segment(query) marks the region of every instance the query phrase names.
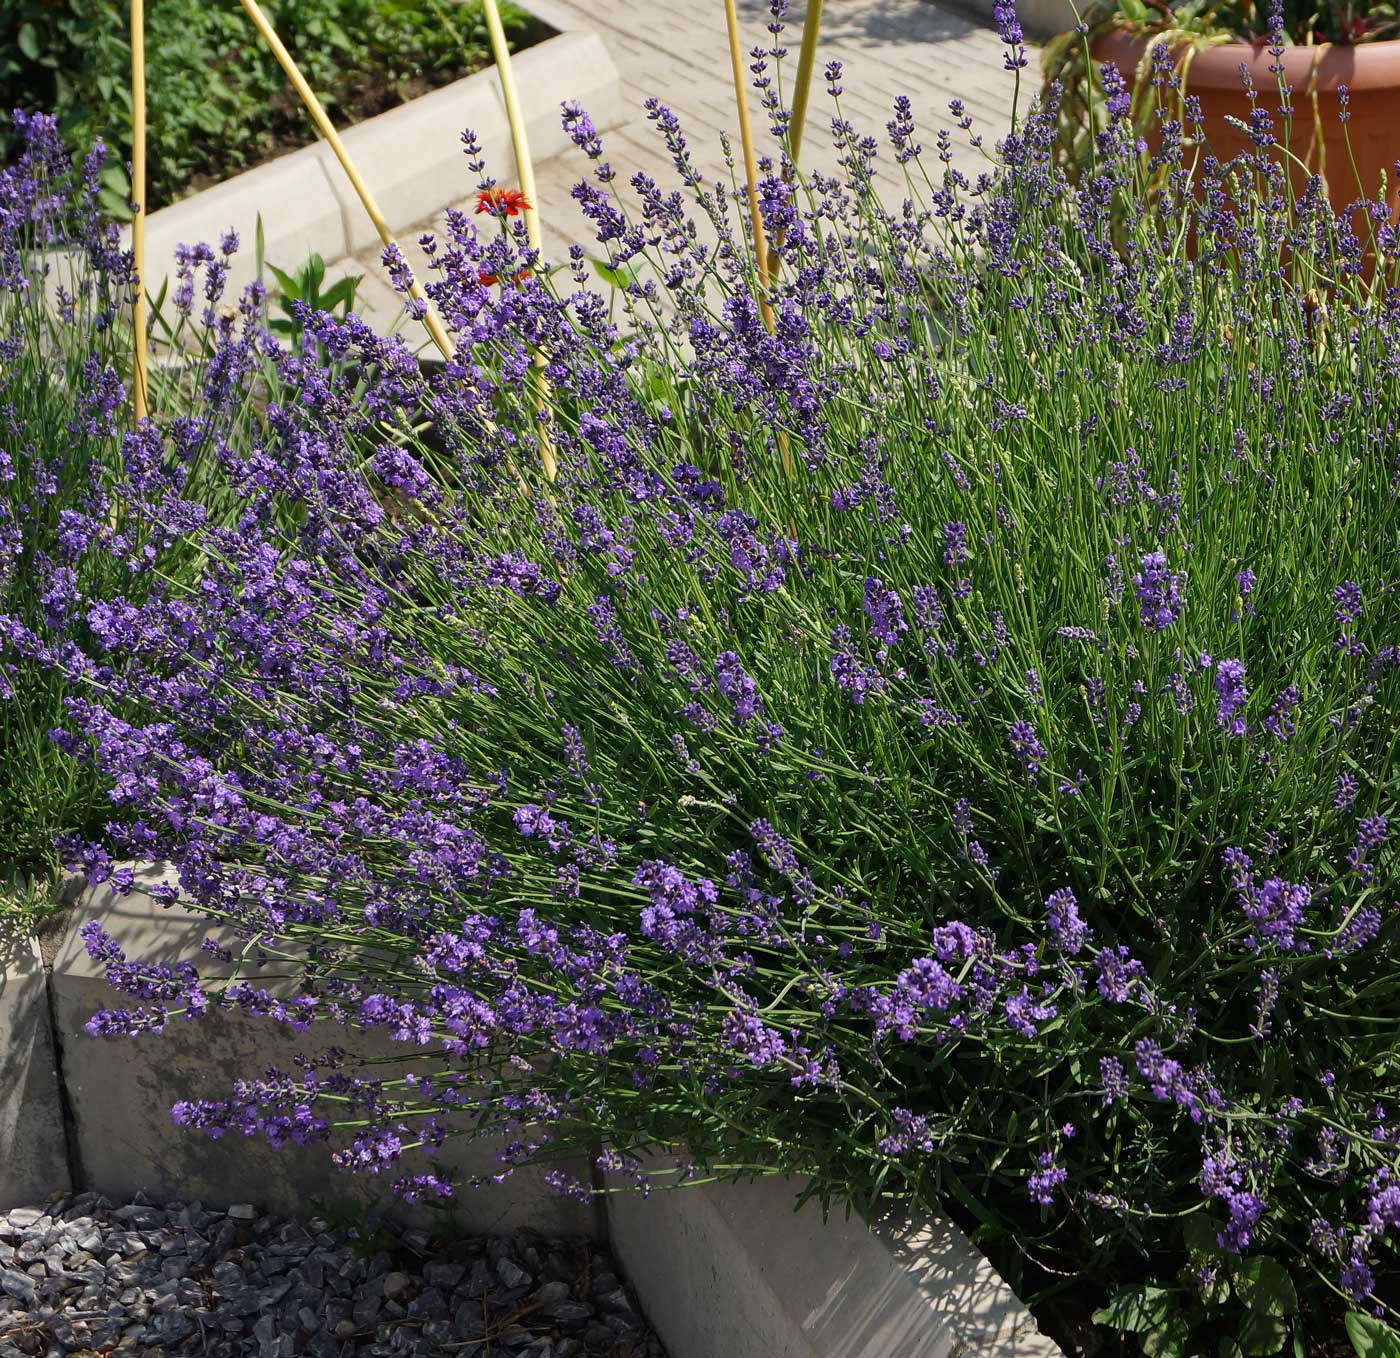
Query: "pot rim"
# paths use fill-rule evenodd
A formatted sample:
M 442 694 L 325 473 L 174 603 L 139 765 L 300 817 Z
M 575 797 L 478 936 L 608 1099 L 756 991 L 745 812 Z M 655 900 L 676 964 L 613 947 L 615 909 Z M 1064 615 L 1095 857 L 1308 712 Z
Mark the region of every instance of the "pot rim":
M 1357 45 L 1324 43 L 1309 47 L 1288 46 L 1283 53 L 1284 74 L 1298 97 L 1311 87 L 1321 93 L 1334 93 L 1339 85 L 1346 85 L 1349 91 L 1400 91 L 1400 39 L 1386 39 Z M 1240 65 L 1247 69 L 1256 89 L 1265 92 L 1275 88 L 1277 77 L 1269 68 L 1275 61 L 1268 47 L 1241 40 L 1198 47 L 1190 65 L 1187 78 L 1188 90 L 1226 90 L 1243 94 Z M 1111 28 L 1093 40 L 1090 47 L 1096 61 L 1114 60 L 1125 78 L 1131 79 L 1153 34 Z

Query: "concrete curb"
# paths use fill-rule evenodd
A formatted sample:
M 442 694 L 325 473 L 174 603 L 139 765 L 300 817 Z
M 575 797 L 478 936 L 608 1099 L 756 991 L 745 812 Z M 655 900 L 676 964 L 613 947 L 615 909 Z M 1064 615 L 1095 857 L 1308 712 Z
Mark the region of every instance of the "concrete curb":
M 233 177 L 150 215 L 147 225 L 148 290 L 158 294 L 162 279 L 173 276 L 176 246 L 204 242 L 215 244 L 230 227 L 238 231 L 243 243 L 230 268 L 229 287 L 235 292 L 255 276 L 254 241 L 259 213 L 263 220 L 266 259 L 284 269 L 297 269 L 311 252 L 330 262 L 372 246 L 379 240 L 332 151 L 320 141 Z M 495 69 L 486 69 L 348 129 L 341 137 L 396 233 L 466 198 L 473 188 L 459 138 L 464 128 L 471 128 L 481 141 L 496 179 L 508 183 L 519 178 Z M 578 99 L 602 130 L 617 125 L 624 115 L 620 76 L 602 40 L 594 32 L 561 32 L 514 57 L 533 157 L 538 163 L 570 145 L 558 118 L 561 101 Z
M 823 1223 L 818 1203 L 810 1201 L 794 1214 L 798 1183 L 772 1178 L 654 1192 L 647 1198 L 621 1182 L 607 1200 L 610 1244 L 672 1358 L 983 1358 L 1063 1358 L 1062 1349 L 1038 1331 L 1034 1319 L 1004 1281 L 952 1223 L 940 1218 L 871 1225 L 837 1207 Z
M 81 942 L 82 925 L 95 918 L 133 960 L 160 962 L 198 959 L 202 975 L 218 975 L 218 964 L 198 954 L 205 937 L 228 943 L 231 936 L 200 915 L 158 905 L 149 892 L 166 874 L 150 866 L 137 871 L 137 889 L 124 897 L 103 886 L 74 891 L 70 913 L 46 929 L 47 976 L 31 939 L 0 958 L 0 1211 L 72 1189 L 95 1189 L 119 1200 L 143 1191 L 155 1199 L 197 1199 L 214 1208 L 249 1200 L 274 1213 L 305 1216 L 315 1201 L 352 1202 L 402 1221 L 425 1225 L 430 1215 L 392 1200 L 387 1181 L 334 1171 L 324 1147 L 273 1149 L 260 1139 L 228 1138 L 215 1142 L 172 1123 L 169 1107 L 182 1098 L 225 1098 L 238 1078 L 257 1078 L 271 1066 L 290 1071 L 292 1053 L 339 1042 L 390 1075 L 404 1058 L 405 1046 L 344 1029 L 319 1039 L 290 1037 L 270 1021 L 218 1012 L 138 1038 L 94 1039 L 84 1028 L 94 1011 L 122 1004 Z M 550 1191 L 540 1170 L 524 1170 L 491 1187 L 459 1190 L 451 1214 L 455 1225 L 476 1235 L 530 1228 L 554 1235 L 606 1236 L 673 1358 L 1063 1358 L 1007 1285 L 953 1224 L 938 1217 L 875 1224 L 835 1211 L 825 1223 L 815 1201 L 793 1213 L 799 1184 L 777 1178 L 640 1193 L 616 1180 L 603 1212 Z M 459 1140 L 447 1145 L 437 1159 L 463 1176 L 497 1169 L 491 1146 Z M 587 1165 L 565 1163 L 564 1173 L 588 1181 Z

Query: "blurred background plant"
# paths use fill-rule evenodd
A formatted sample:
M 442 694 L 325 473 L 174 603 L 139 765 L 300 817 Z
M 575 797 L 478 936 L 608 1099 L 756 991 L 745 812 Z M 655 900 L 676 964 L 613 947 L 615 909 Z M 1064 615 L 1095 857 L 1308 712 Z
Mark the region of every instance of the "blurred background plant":
M 15 931 L 29 932 L 58 907 L 61 882 L 59 878 L 45 874 L 35 875 L 19 870 L 0 871 L 0 942 Z
M 312 253 L 297 270 L 288 272 L 266 260 L 263 221 L 259 214 L 255 249 L 257 276 L 265 285 L 269 275 L 275 285 L 269 296 L 269 303 L 279 314 L 268 321 L 268 328 L 271 333 L 287 340 L 294 348 L 298 348 L 305 333 L 305 317 L 310 313 L 327 313 L 344 322 L 353 311 L 356 294 L 363 275 L 346 275 L 325 286 L 326 264 L 320 254 Z
M 260 42 L 238 4 L 208 5 L 195 0 L 152 0 L 147 13 L 150 203 L 153 210 L 208 184 L 311 140 L 311 131 L 271 52 Z M 337 121 L 357 121 L 487 65 L 491 58 L 480 0 L 270 0 L 264 8 Z M 87 146 L 99 139 L 121 149 L 130 145 L 130 56 L 126 0 L 10 0 L 0 30 L 0 108 L 53 112 L 70 145 Z M 129 189 L 120 156 L 103 167 L 103 207 L 115 216 L 125 215 Z M 526 46 L 544 33 L 544 27 L 518 7 L 505 5 L 502 16 L 512 47 Z M 13 129 L 0 126 L 0 160 L 11 161 L 21 147 Z
M 1174 0 L 1087 0 L 1075 6 L 1083 28 L 1061 34 L 1046 42 L 1041 55 L 1045 86 L 1059 85 L 1059 145 L 1062 163 L 1075 172 L 1093 163 L 1093 137 L 1108 126 L 1107 104 L 1097 89 L 1096 63 L 1092 51 L 1105 36 L 1116 33 L 1142 38 L 1141 69 L 1120 71 L 1131 84 L 1134 123 L 1145 136 L 1154 128 L 1159 97 L 1168 82 L 1145 79 L 1151 55 L 1148 44 L 1163 45 L 1171 55 L 1176 80 L 1186 81 L 1194 55 L 1206 48 L 1234 44 L 1262 48 L 1272 40 L 1283 46 L 1317 47 L 1327 43 L 1351 45 L 1392 40 L 1398 33 L 1394 0 L 1273 0 Z M 1171 86 L 1166 117 L 1180 117 L 1180 90 Z

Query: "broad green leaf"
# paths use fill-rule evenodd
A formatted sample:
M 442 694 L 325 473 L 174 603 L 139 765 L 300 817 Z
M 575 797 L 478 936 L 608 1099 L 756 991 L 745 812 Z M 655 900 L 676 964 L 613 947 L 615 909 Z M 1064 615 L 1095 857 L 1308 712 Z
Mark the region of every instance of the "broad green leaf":
M 1232 1290 L 1229 1274 L 1223 1269 L 1218 1269 L 1209 1283 L 1202 1288 L 1202 1297 L 1209 1306 L 1222 1306 L 1229 1300 Z
M 625 288 L 636 282 L 641 275 L 634 266 L 624 265 L 617 267 L 612 266 L 603 261 L 592 259 L 591 263 L 598 276 L 615 288 Z
M 1166 1289 L 1148 1286 L 1134 1286 L 1121 1289 L 1111 1298 L 1107 1306 L 1095 1312 L 1092 1317 L 1094 1323 L 1111 1327 L 1121 1331 L 1140 1333 L 1165 1325 L 1173 1316 L 1175 1304 L 1172 1294 Z
M 132 217 L 128 195 L 105 185 L 99 190 L 98 201 L 105 214 L 117 221 L 130 221 Z
M 1241 1352 L 1249 1358 L 1266 1358 L 1281 1351 L 1288 1337 L 1287 1323 L 1281 1317 L 1254 1310 L 1247 1311 L 1241 1323 L 1237 1337 Z
M 1298 1301 L 1294 1285 L 1285 1268 L 1276 1260 L 1268 1256 L 1259 1256 L 1242 1261 L 1235 1271 L 1235 1289 L 1243 1304 L 1252 1312 L 1274 1317 L 1295 1314 L 1298 1309 Z
M 345 277 L 339 280 L 320 297 L 321 308 L 327 311 L 333 311 L 339 306 L 352 304 L 354 299 L 359 280 L 358 278 Z
M 1223 1255 L 1217 1239 L 1219 1229 L 1218 1225 L 1202 1212 L 1187 1218 L 1183 1225 L 1182 1232 L 1184 1243 L 1191 1252 L 1209 1257 Z
M 1144 1333 L 1141 1339 L 1142 1349 L 1147 1358 L 1183 1358 L 1189 1337 L 1189 1328 L 1184 1318 L 1176 1314 L 1164 1325 Z
M 1400 1358 L 1400 1334 L 1381 1320 L 1368 1314 L 1352 1311 L 1345 1316 L 1345 1324 L 1348 1336 L 1358 1358 Z
M 17 44 L 22 54 L 31 61 L 38 61 L 40 57 L 40 48 L 37 33 L 33 23 L 27 22 L 20 25 L 16 38 Z
M 302 295 L 302 289 L 299 281 L 269 262 L 265 265 L 269 272 L 274 276 L 283 292 L 290 297 L 300 299 Z

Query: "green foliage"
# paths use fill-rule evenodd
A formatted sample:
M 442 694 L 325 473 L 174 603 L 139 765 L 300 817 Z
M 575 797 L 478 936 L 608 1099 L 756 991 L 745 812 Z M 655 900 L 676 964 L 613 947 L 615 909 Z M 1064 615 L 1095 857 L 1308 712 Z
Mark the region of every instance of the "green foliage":
M 1103 130 L 1107 120 L 1102 98 L 1097 98 L 1097 65 L 1089 54 L 1096 37 L 1120 29 L 1167 43 L 1178 72 L 1186 71 L 1192 53 L 1204 47 L 1241 40 L 1261 44 L 1270 38 L 1270 6 L 1245 0 L 1090 0 L 1077 8 L 1087 32 L 1064 32 L 1047 43 L 1041 57 L 1046 86 L 1060 86 L 1059 142 L 1065 164 L 1076 169 L 1092 164 L 1094 134 Z M 1394 0 L 1362 0 L 1285 0 L 1281 8 L 1283 44 L 1354 43 L 1393 38 L 1398 34 Z M 1139 78 L 1133 92 L 1133 121 L 1144 136 L 1156 126 L 1159 94 L 1149 79 Z M 1167 117 L 1181 117 L 1175 92 L 1165 97 L 1170 106 Z M 1148 59 L 1145 55 L 1137 75 L 1146 77 Z M 1131 81 L 1134 72 L 1125 70 L 1120 73 Z
M 1400 1333 L 1376 1317 L 1360 1312 L 1350 1312 L 1345 1319 L 1347 1335 L 1358 1358 L 1400 1358 Z
M 128 385 L 133 338 L 129 322 L 130 280 L 107 252 L 107 239 L 94 212 L 101 167 L 94 162 L 81 185 L 55 145 L 37 155 L 32 147 L 18 164 L 16 180 L 29 183 L 42 207 L 28 214 L 0 198 L 0 255 L 7 271 L 0 281 L 0 334 L 5 338 L 0 368 L 0 613 L 26 628 L 66 619 L 70 636 L 84 636 L 84 622 L 73 606 L 77 590 L 102 595 L 122 572 L 72 545 L 94 533 L 128 528 L 107 497 L 132 420 Z M 58 835 L 97 836 L 114 813 L 104 779 L 56 745 L 50 734 L 64 723 L 69 686 L 50 668 L 8 647 L 0 661 L 0 882 L 52 876 L 59 865 Z M 163 315 L 164 294 L 154 299 L 156 328 L 170 348 L 151 370 L 152 410 L 198 411 L 188 450 L 191 490 L 207 498 L 215 519 L 235 513 L 239 500 L 233 488 L 207 482 L 209 444 L 244 427 L 251 405 L 239 392 L 228 409 L 205 408 L 198 399 L 213 342 L 207 329 L 192 334 L 188 315 Z M 191 562 L 190 554 L 177 552 L 173 579 Z
M 300 302 L 313 311 L 327 312 L 342 321 L 353 311 L 357 289 L 364 275 L 346 275 L 324 289 L 326 261 L 314 252 L 295 273 L 289 273 L 265 260 L 262 220 L 258 218 L 256 249 L 259 278 L 269 273 L 277 285 L 270 299 L 280 314 L 269 321 L 268 327 L 271 332 L 288 339 L 294 348 L 299 348 L 304 331 L 303 323 L 298 320 L 294 303 Z
M 1124 27 L 1145 31 L 1204 37 L 1261 40 L 1270 37 L 1271 6 L 1249 0 L 1104 0 L 1093 0 L 1077 9 L 1089 28 Z M 1279 10 L 1285 44 L 1354 43 L 1395 37 L 1396 11 L 1393 0 L 1345 0 L 1344 4 L 1326 0 L 1284 0 Z
M 207 5 L 195 0 L 148 0 L 147 65 L 149 192 L 152 207 L 162 206 L 200 187 L 202 180 L 221 178 L 258 163 L 296 139 L 311 141 L 310 128 L 281 71 L 237 3 Z M 264 9 L 334 118 L 346 122 L 466 74 L 490 62 L 480 0 L 267 0 Z M 0 107 L 53 112 L 71 144 L 86 145 L 99 137 L 117 152 L 107 171 L 104 207 L 120 210 L 130 190 L 120 166 L 128 154 L 131 115 L 129 17 L 126 0 L 12 0 L 0 29 Z M 513 46 L 533 39 L 540 26 L 525 13 L 507 4 L 502 18 Z M 0 130 L 0 159 L 10 160 L 19 145 L 7 127 Z
M 1189 1219 L 1182 1231 L 1191 1258 L 1178 1287 L 1139 1285 L 1121 1287 L 1092 1318 L 1094 1323 L 1136 1337 L 1147 1358 L 1192 1358 L 1196 1355 L 1218 1355 L 1222 1358 L 1268 1358 L 1283 1351 L 1294 1331 L 1293 1324 L 1300 1310 L 1296 1288 L 1285 1266 L 1266 1254 L 1241 1259 L 1224 1253 L 1215 1241 L 1216 1228 L 1200 1213 Z
M 0 942 L 13 931 L 25 933 L 31 932 L 39 920 L 52 912 L 58 903 L 57 879 L 10 870 L 0 875 Z

